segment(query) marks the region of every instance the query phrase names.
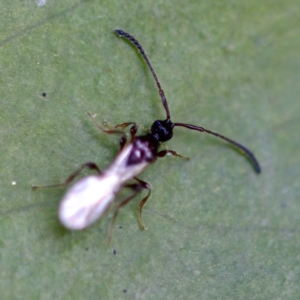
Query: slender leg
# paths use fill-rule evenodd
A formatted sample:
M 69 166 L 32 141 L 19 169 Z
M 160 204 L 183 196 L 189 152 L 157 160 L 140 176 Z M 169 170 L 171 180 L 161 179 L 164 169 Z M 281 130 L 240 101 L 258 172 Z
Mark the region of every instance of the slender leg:
M 138 127 L 136 123 L 134 122 L 126 122 L 121 124 L 115 125 L 117 126 L 112 126 L 105 121 L 103 122 L 104 126 L 109 129 L 106 129 L 102 128 L 96 121 L 93 116 L 89 113 L 87 113 L 92 120 L 96 126 L 96 127 L 102 131 L 107 134 L 123 134 L 121 139 L 120 140 L 120 149 L 121 151 L 124 147 L 127 141 L 127 137 L 123 130 L 127 127 L 131 125 L 133 125 L 130 130 L 131 140 L 132 142 L 134 138 L 138 129 Z
M 136 123 L 134 122 L 127 122 L 119 124 L 115 126 L 113 126 L 109 125 L 106 121 L 104 122 L 103 122 L 105 127 L 109 128 L 107 129 L 105 129 L 100 126 L 96 121 L 92 115 L 89 112 L 87 113 L 94 123 L 98 129 L 99 129 L 105 133 L 110 134 L 120 133 L 124 133 L 123 129 L 124 130 L 127 127 L 131 125 L 133 125 L 130 130 L 130 133 L 132 137 L 134 137 L 137 131 L 138 127 Z
M 115 221 L 118 215 L 119 210 L 128 203 L 140 193 L 143 189 L 147 189 L 148 190 L 148 194 L 141 201 L 139 205 L 139 214 L 138 218 L 139 222 L 139 226 L 140 230 L 144 230 L 145 228 L 142 221 L 142 209 L 144 205 L 148 199 L 151 193 L 151 188 L 149 184 L 148 183 L 141 180 L 136 177 L 133 178 L 139 183 L 128 184 L 124 186 L 127 188 L 131 188 L 134 192 L 135 193 L 131 195 L 120 203 L 118 205 L 115 210 L 112 221 L 109 231 L 108 238 L 110 242 L 112 235 L 112 233 Z
M 118 133 L 120 132 L 119 128 L 123 131 L 125 128 L 131 125 L 133 125 L 130 129 L 131 141 L 133 140 L 135 136 L 138 129 L 138 125 L 134 122 L 127 122 L 113 126 L 109 125 L 107 122 L 103 122 L 105 127 L 109 128 L 109 130 L 105 130 L 104 132 L 109 134 L 112 133 Z
M 46 188 L 59 187 L 66 186 L 72 182 L 79 174 L 82 170 L 86 167 L 92 170 L 95 170 L 99 173 L 97 174 L 101 174 L 101 170 L 99 168 L 96 164 L 92 162 L 88 162 L 88 163 L 83 164 L 80 168 L 73 173 L 66 179 L 64 183 L 52 185 L 44 186 L 32 186 L 33 191 L 34 190 L 40 188 Z
M 109 231 L 108 238 L 109 241 L 111 241 L 112 233 L 114 226 L 115 221 L 118 215 L 119 209 L 126 205 L 129 202 L 139 193 L 137 192 L 136 192 L 121 202 L 117 207 L 113 216 L 113 217 Z
M 137 192 L 135 193 L 140 193 L 143 189 L 147 189 L 148 191 L 147 195 L 143 198 L 139 204 L 139 213 L 138 218 L 139 226 L 140 230 L 145 230 L 142 219 L 142 209 L 149 197 L 151 193 L 151 188 L 149 184 L 147 182 L 143 181 L 136 177 L 133 178 L 137 181 L 138 181 L 138 183 L 132 184 L 128 184 L 124 187 L 127 187 L 132 189 Z
M 109 134 L 123 133 L 123 134 L 119 142 L 120 148 L 120 152 L 123 149 L 127 142 L 127 137 L 126 132 L 125 134 L 123 130 L 116 130 L 116 128 L 120 125 L 118 125 L 115 127 L 114 127 L 110 125 L 105 121 L 103 123 L 105 127 L 109 128 L 109 130 L 108 130 L 101 128 L 96 122 L 96 126 L 104 132 L 104 133 Z M 93 120 L 95 124 L 95 120 L 93 118 Z M 130 122 L 129 125 L 131 124 Z M 124 124 L 119 124 L 122 125 Z
M 183 156 L 178 154 L 176 151 L 172 150 L 163 150 L 157 153 L 157 157 L 163 157 L 167 155 L 169 153 L 174 156 L 175 156 L 185 159 L 189 160 L 191 158 Z
M 136 123 L 134 122 L 126 122 L 119 124 L 115 126 L 112 126 L 105 121 L 103 123 L 105 127 L 109 128 L 110 130 L 114 130 L 120 128 L 122 130 L 123 130 L 127 127 L 131 125 L 133 125 L 130 131 L 131 135 L 133 133 L 134 135 L 137 131 L 138 127 Z
M 138 188 L 142 189 L 146 189 L 148 190 L 148 194 L 142 199 L 139 205 L 139 216 L 138 221 L 139 219 L 139 224 L 140 230 L 145 230 L 145 228 L 143 224 L 142 217 L 142 209 L 149 197 L 151 193 L 151 189 L 150 185 L 146 182 L 141 180 L 136 177 L 133 178 L 138 181 L 140 187 Z
M 105 121 L 104 125 L 109 128 L 111 129 L 107 130 L 103 128 L 98 124 L 93 116 L 88 112 L 89 113 L 87 113 L 94 123 L 96 127 L 102 131 L 107 134 L 124 133 L 122 130 L 118 130 L 115 128 L 110 127 Z

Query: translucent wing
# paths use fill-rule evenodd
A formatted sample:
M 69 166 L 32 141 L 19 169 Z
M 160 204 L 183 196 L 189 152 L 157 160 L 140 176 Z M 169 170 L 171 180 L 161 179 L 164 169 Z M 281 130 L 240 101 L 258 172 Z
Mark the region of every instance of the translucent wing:
M 80 230 L 89 226 L 102 216 L 114 199 L 119 189 L 119 182 L 117 177 L 110 175 L 104 174 L 100 176 L 89 176 L 80 180 L 68 190 L 60 204 L 58 213 L 60 222 L 67 228 L 73 230 Z

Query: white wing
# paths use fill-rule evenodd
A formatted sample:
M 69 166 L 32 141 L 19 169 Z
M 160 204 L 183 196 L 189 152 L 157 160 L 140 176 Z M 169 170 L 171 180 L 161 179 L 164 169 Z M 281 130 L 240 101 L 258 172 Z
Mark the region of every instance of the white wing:
M 109 175 L 104 173 L 102 176 L 89 176 L 80 180 L 68 190 L 60 204 L 58 213 L 60 222 L 67 228 L 73 230 L 80 230 L 89 226 L 99 218 L 102 216 L 114 199 L 119 189 L 119 181 L 117 176 Z
M 58 213 L 60 221 L 66 228 L 73 230 L 80 230 L 89 226 L 102 216 L 114 199 L 119 190 L 126 182 L 134 177 L 142 171 L 149 163 L 145 161 L 128 166 L 127 163 L 128 158 L 133 148 L 133 144 L 131 143 L 125 147 L 118 155 L 110 167 L 104 171 L 101 175 L 95 176 L 89 176 L 80 180 L 69 189 L 62 200 L 60 204 Z M 141 145 L 135 152 L 139 153 Z

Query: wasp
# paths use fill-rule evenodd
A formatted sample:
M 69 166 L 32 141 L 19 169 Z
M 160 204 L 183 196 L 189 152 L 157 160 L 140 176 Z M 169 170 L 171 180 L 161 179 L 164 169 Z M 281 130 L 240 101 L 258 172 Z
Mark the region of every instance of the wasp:
M 167 155 L 171 155 L 179 157 L 183 157 L 173 150 L 160 150 L 161 143 L 169 141 L 173 136 L 173 131 L 175 127 L 184 127 L 195 131 L 207 133 L 215 136 L 233 145 L 248 157 L 257 173 L 261 172 L 259 162 L 250 150 L 241 144 L 218 133 L 202 127 L 178 122 L 172 123 L 168 103 L 163 90 L 156 74 L 144 50 L 138 41 L 131 35 L 121 30 L 113 31 L 119 36 L 128 40 L 136 47 L 143 58 L 152 74 L 157 86 L 161 101 L 166 113 L 166 120 L 155 120 L 151 127 L 150 132 L 144 135 L 137 135 L 138 125 L 134 122 L 126 122 L 113 127 L 104 122 L 106 129 L 98 125 L 93 116 L 89 112 L 88 114 L 99 129 L 108 134 L 121 133 L 122 137 L 120 140 L 120 151 L 110 166 L 102 171 L 95 163 L 91 162 L 85 163 L 62 184 L 50 186 L 65 186 L 74 180 L 85 167 L 96 171 L 97 175 L 91 175 L 83 178 L 78 181 L 67 191 L 59 205 L 58 213 L 59 219 L 62 225 L 71 230 L 81 230 L 87 228 L 103 215 L 114 201 L 119 191 L 124 188 L 128 188 L 132 190 L 132 194 L 117 205 L 113 218 L 112 225 L 117 216 L 119 210 L 139 194 L 143 190 L 147 190 L 147 195 L 143 198 L 139 204 L 139 212 L 138 217 L 140 229 L 143 230 L 144 226 L 142 220 L 142 210 L 151 193 L 150 185 L 137 177 L 146 167 L 158 159 Z M 128 141 L 124 129 L 130 126 L 130 140 Z

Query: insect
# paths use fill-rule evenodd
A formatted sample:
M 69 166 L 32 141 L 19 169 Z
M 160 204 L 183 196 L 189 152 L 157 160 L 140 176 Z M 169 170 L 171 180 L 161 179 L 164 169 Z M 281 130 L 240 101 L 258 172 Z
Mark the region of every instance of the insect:
M 120 140 L 120 152 L 110 166 L 102 172 L 95 163 L 91 162 L 84 164 L 75 172 L 62 184 L 54 186 L 68 185 L 85 168 L 96 170 L 98 174 L 85 177 L 76 182 L 65 194 L 60 204 L 58 212 L 60 222 L 67 228 L 71 230 L 80 230 L 88 227 L 101 217 L 112 203 L 121 189 L 128 188 L 132 190 L 132 194 L 117 205 L 113 218 L 112 223 L 113 224 L 117 216 L 119 209 L 127 204 L 143 190 L 147 190 L 147 194 L 141 201 L 139 205 L 139 212 L 138 217 L 141 230 L 145 228 L 142 221 L 142 209 L 151 194 L 151 190 L 150 185 L 137 177 L 148 165 L 156 161 L 156 160 L 169 154 L 174 156 L 183 157 L 173 150 L 159 150 L 161 143 L 168 141 L 173 137 L 173 131 L 174 127 L 182 127 L 201 132 L 205 132 L 222 139 L 233 145 L 248 157 L 257 173 L 261 172 L 260 166 L 253 153 L 244 146 L 222 135 L 202 127 L 184 123 L 172 122 L 168 105 L 166 98 L 156 74 L 144 50 L 137 40 L 129 34 L 121 30 L 115 30 L 115 33 L 121 37 L 129 40 L 138 50 L 142 56 L 152 74 L 157 86 L 162 103 L 166 113 L 166 120 L 155 120 L 151 127 L 150 133 L 140 136 L 136 135 L 138 128 L 137 124 L 133 122 L 126 122 L 113 127 L 105 123 L 106 130 L 98 125 L 93 116 L 88 113 L 97 127 L 105 133 L 110 134 L 119 133 L 123 134 Z M 127 141 L 127 137 L 123 130 L 130 125 L 130 142 Z

